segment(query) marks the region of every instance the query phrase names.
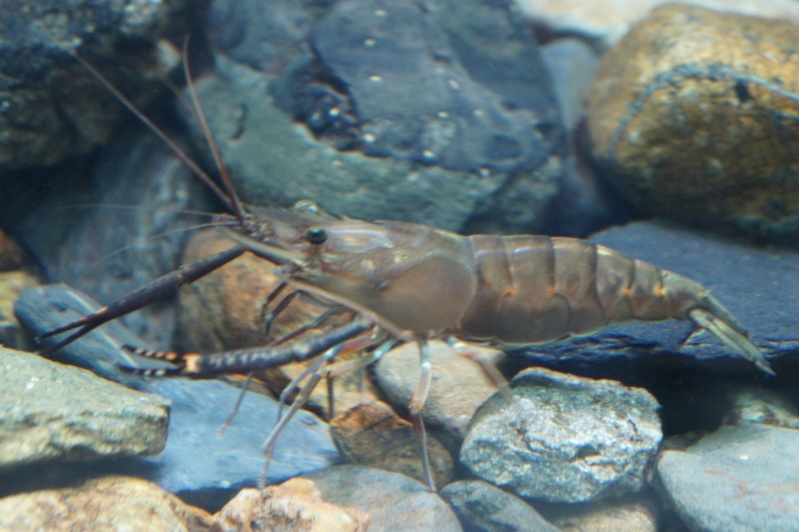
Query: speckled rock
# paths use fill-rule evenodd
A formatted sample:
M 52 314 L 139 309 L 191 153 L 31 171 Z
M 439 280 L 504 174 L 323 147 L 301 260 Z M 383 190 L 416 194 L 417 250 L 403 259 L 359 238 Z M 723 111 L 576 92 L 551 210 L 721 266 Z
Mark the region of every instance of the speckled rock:
M 628 388 L 615 381 L 585 379 L 541 369 L 528 369 L 512 380 L 510 393 L 497 393 L 476 412 L 461 451 L 460 459 L 476 476 L 525 497 L 538 498 L 553 502 L 582 502 L 637 491 L 644 486 L 662 435 L 655 399 L 643 389 Z
M 215 530 L 222 532 L 248 532 L 264 530 L 274 531 L 359 532 L 367 530 L 370 520 L 367 513 L 357 509 L 338 506 L 324 502 L 318 489 L 312 481 L 296 477 L 278 486 L 269 486 L 262 492 L 253 488 L 244 489 L 220 511 L 214 515 Z
M 429 343 L 432 366 L 432 384 L 422 414 L 429 424 L 442 427 L 460 443 L 465 435 L 470 421 L 476 409 L 499 388 L 492 379 L 475 359 L 482 358 L 485 364 L 494 365 L 504 358 L 504 354 L 498 350 L 465 345 L 459 352 L 438 339 Z M 396 408 L 407 408 L 418 384 L 420 368 L 418 347 L 413 343 L 406 343 L 384 355 L 375 367 L 375 375 L 381 389 Z
M 652 9 L 667 3 L 673 3 L 674 0 L 615 0 L 611 2 L 586 2 L 582 0 L 516 0 L 523 14 L 534 24 L 556 35 L 577 36 L 592 43 L 599 50 L 607 49 L 624 36 L 631 26 L 648 15 Z M 721 11 L 799 22 L 799 6 L 792 0 L 684 0 L 679 3 L 704 7 Z
M 338 448 L 347 461 L 351 463 L 404 474 L 421 482 L 426 482 L 420 452 L 420 439 L 414 432 L 412 424 L 399 417 L 385 405 L 381 403 L 369 403 L 357 406 L 336 416 L 330 423 L 332 436 Z M 453 461 L 449 453 L 436 438 L 427 434 L 427 449 L 433 481 L 437 487 L 446 485 L 453 477 Z
M 185 351 L 211 353 L 252 346 L 263 346 L 292 332 L 321 315 L 327 308 L 302 297 L 296 299 L 277 316 L 271 325 L 269 338 L 265 334 L 263 308 L 268 296 L 279 285 L 279 279 L 273 274 L 274 264 L 250 254 L 246 254 L 224 267 L 183 289 L 179 295 L 178 330 L 179 348 Z M 365 401 L 378 400 L 375 385 L 355 370 L 338 376 L 333 381 L 334 411 L 341 412 Z M 219 232 L 213 230 L 200 232 L 191 239 L 183 257 L 184 263 L 195 261 L 232 247 L 234 243 Z M 292 380 L 300 375 L 313 361 L 295 363 L 258 373 L 275 393 L 280 393 Z M 317 386 L 309 398 L 308 407 L 327 416 L 329 400 L 327 386 Z M 342 361 L 359 353 L 342 354 L 337 360 Z M 334 316 L 327 323 L 331 325 L 339 322 Z M 269 309 L 275 308 L 276 300 Z
M 208 24 L 216 50 L 216 80 L 197 83 L 201 99 L 214 103 L 206 111 L 224 157 L 246 200 L 258 204 L 290 203 L 310 196 L 331 212 L 370 219 L 403 219 L 455 230 L 465 225 L 501 227 L 517 232 L 541 225 L 549 203 L 558 190 L 564 136 L 548 74 L 532 36 L 510 1 L 440 0 L 426 4 L 348 0 L 299 8 L 295 3 L 216 0 Z M 485 27 L 495 28 L 489 36 L 481 29 Z
M 34 2 L 4 2 L 0 32 L 3 36 L 4 52 L 0 58 L 0 168 L 17 168 L 27 165 L 37 166 L 52 165 L 68 157 L 87 152 L 109 136 L 124 109 L 113 105 L 113 98 L 72 55 L 76 54 L 113 65 L 138 64 L 139 68 L 127 70 L 121 68 L 111 74 L 118 85 L 124 85 L 130 95 L 146 89 L 151 94 L 155 77 L 174 67 L 174 61 L 161 54 L 157 43 L 180 16 L 176 14 L 186 0 L 136 0 L 125 2 L 106 0 L 88 3 L 83 0 L 42 0 Z
M 799 466 L 799 431 L 750 423 L 737 426 L 725 426 L 684 450 L 667 450 L 662 452 L 657 463 L 657 481 L 677 512 L 691 529 L 710 531 L 790 531 L 799 529 L 799 493 L 796 489 Z
M 354 465 L 341 465 L 304 475 L 315 483 L 321 492 L 323 500 L 338 505 L 358 508 L 368 513 L 371 519 L 369 531 L 395 530 L 399 528 L 407 530 L 435 530 L 439 532 L 461 531 L 461 527 L 456 516 L 450 507 L 435 493 L 430 492 L 422 483 L 400 474 Z
M 195 532 L 211 529 L 211 516 L 204 511 L 187 505 L 175 496 L 163 490 L 151 482 L 131 477 L 112 476 L 85 480 L 76 486 L 59 489 L 49 489 L 9 496 L 0 500 L 0 530 L 70 530 L 93 531 L 116 530 L 143 531 L 161 530 Z
M 604 56 L 588 102 L 588 124 L 594 155 L 616 188 L 644 214 L 668 217 L 687 223 L 794 245 L 799 231 L 799 159 L 792 147 L 799 141 L 799 65 L 793 60 L 799 35 L 799 25 L 781 21 L 726 14 L 674 4 L 657 9 Z
M 465 529 L 470 531 L 519 530 L 534 532 L 555 532 L 560 529 L 549 523 L 531 506 L 519 498 L 483 481 L 476 480 L 452 482 L 441 491 L 441 496 L 447 500 L 453 507 Z
M 157 396 L 139 393 L 97 377 L 87 371 L 54 363 L 33 354 L 0 349 L 0 463 L 0 468 L 36 462 L 82 460 L 113 456 L 137 456 L 157 454 L 162 451 L 166 443 L 169 417 L 169 401 Z

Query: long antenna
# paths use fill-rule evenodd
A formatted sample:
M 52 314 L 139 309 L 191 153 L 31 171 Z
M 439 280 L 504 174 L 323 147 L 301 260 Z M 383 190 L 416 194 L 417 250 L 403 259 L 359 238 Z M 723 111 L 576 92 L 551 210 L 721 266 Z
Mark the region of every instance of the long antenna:
M 221 177 L 223 185 L 227 193 L 230 200 L 230 207 L 233 213 L 240 223 L 243 223 L 245 211 L 236 191 L 226 167 L 223 162 L 216 143 L 209 127 L 202 107 L 196 94 L 195 88 L 193 83 L 188 60 L 188 53 L 189 35 L 184 39 L 182 52 L 184 73 L 194 109 L 200 125 L 208 144 Z
M 146 116 L 122 93 L 91 64 L 75 53 L 74 57 L 101 83 L 135 116 L 167 144 L 176 156 L 199 178 L 208 186 L 217 197 L 239 216 L 241 206 L 237 197 L 233 200 L 218 186 L 208 174 L 204 171 L 158 126 Z M 239 206 L 238 212 L 234 206 L 234 202 Z

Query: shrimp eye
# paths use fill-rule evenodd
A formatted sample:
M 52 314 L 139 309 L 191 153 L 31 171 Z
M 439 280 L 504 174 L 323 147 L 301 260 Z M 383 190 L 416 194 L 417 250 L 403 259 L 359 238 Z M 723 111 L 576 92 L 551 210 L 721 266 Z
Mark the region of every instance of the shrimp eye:
M 321 228 L 310 228 L 305 231 L 304 238 L 310 243 L 316 245 L 323 244 L 327 240 L 328 236 L 325 230 Z

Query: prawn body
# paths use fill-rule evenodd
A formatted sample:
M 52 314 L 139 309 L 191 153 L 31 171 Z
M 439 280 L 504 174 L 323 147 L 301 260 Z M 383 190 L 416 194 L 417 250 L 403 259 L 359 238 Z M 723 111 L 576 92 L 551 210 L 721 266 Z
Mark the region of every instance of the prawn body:
M 253 209 L 254 225 L 232 225 L 233 238 L 247 250 L 281 264 L 283 278 L 296 288 L 369 315 L 390 331 L 408 331 L 419 337 L 444 336 L 501 347 L 517 347 L 540 344 L 595 333 L 613 322 L 685 320 L 708 330 L 740 355 L 752 361 L 761 369 L 771 374 L 769 364 L 731 313 L 699 283 L 678 274 L 620 254 L 608 248 L 575 238 L 534 235 L 480 235 L 466 236 L 417 224 L 398 222 L 372 222 L 330 215 L 308 200 L 289 210 Z

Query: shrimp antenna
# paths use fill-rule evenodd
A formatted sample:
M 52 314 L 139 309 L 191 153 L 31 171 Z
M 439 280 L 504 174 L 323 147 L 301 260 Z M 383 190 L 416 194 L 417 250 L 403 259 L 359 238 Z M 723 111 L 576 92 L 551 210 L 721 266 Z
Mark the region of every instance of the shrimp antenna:
M 196 93 L 192 78 L 188 60 L 188 53 L 189 35 L 184 39 L 182 52 L 184 73 L 194 109 L 201 128 L 206 139 L 221 177 L 222 182 L 229 199 L 229 206 L 239 222 L 243 224 L 245 211 L 236 191 L 226 167 L 223 162 L 216 142 L 209 127 L 202 107 Z
M 155 134 L 168 145 L 175 155 L 199 178 L 209 187 L 216 196 L 232 210 L 235 210 L 234 201 L 214 181 L 207 173 L 203 170 L 158 126 L 138 109 L 135 104 L 122 93 L 90 63 L 78 55 L 73 53 L 76 60 L 80 62 L 84 68 L 113 94 L 121 104 L 125 106 L 133 115 L 143 123 Z M 239 202 L 236 197 L 235 202 Z

